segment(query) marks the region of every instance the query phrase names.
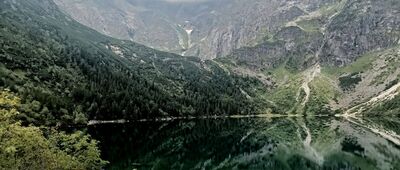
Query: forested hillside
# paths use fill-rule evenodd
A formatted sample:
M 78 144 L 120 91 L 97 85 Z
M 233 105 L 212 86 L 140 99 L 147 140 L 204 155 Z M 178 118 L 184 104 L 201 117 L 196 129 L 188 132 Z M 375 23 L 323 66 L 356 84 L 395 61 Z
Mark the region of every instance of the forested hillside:
M 84 123 L 89 119 L 136 119 L 172 116 L 180 116 L 218 114 L 248 114 L 258 112 L 266 106 L 256 95 L 257 88 L 268 88 L 259 81 L 253 78 L 234 76 L 212 61 L 205 62 L 193 57 L 182 57 L 172 54 L 158 51 L 127 41 L 122 41 L 107 37 L 81 25 L 59 11 L 57 7 L 53 2 L 48 0 L 18 1 L 7 0 L 1 2 L 0 57 L 1 62 L 0 71 L 2 88 L 8 88 L 17 93 L 22 99 L 21 114 L 19 118 L 27 122 L 43 125 L 51 125 L 57 122 L 67 124 Z

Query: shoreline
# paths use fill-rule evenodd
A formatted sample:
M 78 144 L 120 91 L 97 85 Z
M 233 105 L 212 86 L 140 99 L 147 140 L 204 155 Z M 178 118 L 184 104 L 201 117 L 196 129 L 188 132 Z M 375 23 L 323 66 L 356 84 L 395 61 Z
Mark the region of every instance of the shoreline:
M 149 119 L 129 120 L 125 119 L 109 120 L 92 120 L 88 121 L 87 125 L 89 126 L 105 124 L 122 124 L 136 122 L 165 122 L 181 120 L 192 120 L 219 119 L 234 119 L 255 118 L 279 118 L 288 117 L 286 118 L 295 117 L 307 117 L 311 115 L 303 115 L 295 114 L 291 115 L 271 114 L 258 114 L 256 115 L 235 115 L 215 116 L 202 116 L 194 117 L 196 116 L 182 117 L 171 117 L 159 118 Z M 312 117 L 330 117 L 328 116 L 336 117 L 333 115 L 312 115 Z

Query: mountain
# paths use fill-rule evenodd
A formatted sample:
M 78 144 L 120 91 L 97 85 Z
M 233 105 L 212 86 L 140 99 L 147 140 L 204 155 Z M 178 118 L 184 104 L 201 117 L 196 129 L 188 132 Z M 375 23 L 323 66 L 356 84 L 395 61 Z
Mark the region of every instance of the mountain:
M 29 122 L 53 123 L 60 119 L 65 123 L 83 122 L 88 119 L 139 119 L 172 116 L 176 117 L 185 116 L 265 113 L 292 114 L 330 114 L 348 112 L 357 107 L 363 106 L 376 95 L 384 99 L 388 96 L 397 94 L 397 87 L 400 70 L 396 67 L 398 63 L 399 29 L 399 3 L 395 1 L 342 1 L 287 1 L 276 3 L 280 7 L 270 8 L 281 12 L 271 12 L 271 18 L 256 23 L 270 24 L 269 34 L 256 36 L 259 40 L 255 45 L 232 49 L 231 53 L 213 60 L 203 60 L 197 57 L 185 57 L 152 49 L 128 40 L 120 40 L 108 37 L 82 25 L 59 10 L 60 5 L 67 12 L 66 7 L 86 9 L 84 5 L 92 1 L 55 1 L 49 1 L 4 3 L 2 19 L 2 70 L 1 85 L 19 93 L 27 105 L 39 104 L 38 111 L 49 110 L 47 114 L 38 114 L 28 108 L 20 118 Z M 245 3 L 241 1 L 233 1 L 229 3 L 236 4 L 226 7 L 220 4 L 224 0 L 193 3 L 175 3 L 159 1 L 104 1 L 104 3 L 92 3 L 94 9 L 102 11 L 99 5 L 111 10 L 116 6 L 124 7 L 135 6 L 158 9 L 164 13 L 177 12 L 173 6 L 178 6 L 183 11 L 199 14 L 201 10 L 186 10 L 201 4 L 215 7 L 220 5 L 219 11 L 230 11 L 234 7 L 244 7 L 238 10 L 252 12 L 236 19 L 257 22 L 247 17 L 263 18 L 256 14 L 268 15 L 254 10 L 245 10 L 247 6 L 272 7 L 261 2 Z M 245 24 L 237 26 L 238 30 L 248 28 Z M 222 23 L 236 21 L 225 19 Z M 155 4 L 168 5 L 163 8 Z
M 364 103 L 373 100 L 373 103 L 381 101 L 389 96 L 394 96 L 399 93 L 397 87 L 400 74 L 398 67 L 400 35 L 399 30 L 400 15 L 398 9 L 400 5 L 397 1 L 340 1 L 317 9 L 313 12 L 299 17 L 288 23 L 274 34 L 265 38 L 265 41 L 254 46 L 240 48 L 225 57 L 216 59 L 231 68 L 238 74 L 245 75 L 253 72 L 253 78 L 260 74 L 273 76 L 272 80 L 279 86 L 272 91 L 273 101 L 283 101 L 280 106 L 294 105 L 293 109 L 288 107 L 287 112 L 320 112 L 321 108 L 330 108 L 327 110 L 341 110 L 346 112 L 347 108 L 351 111 L 360 104 L 365 108 Z M 377 95 L 379 100 L 374 99 Z M 320 108 L 315 110 L 309 108 Z
M 260 1 L 256 0 L 248 1 L 227 1 L 221 0 L 215 1 L 178 2 L 129 0 L 109 1 L 102 3 L 95 3 L 91 1 L 72 1 L 56 0 L 57 5 L 66 13 L 78 21 L 103 33 L 117 38 L 133 40 L 162 50 L 187 55 L 197 56 L 202 59 L 211 59 L 230 72 L 242 76 L 254 78 L 272 87 L 267 88 L 259 93 L 269 103 L 278 108 L 285 108 L 283 112 L 310 112 L 314 108 L 343 111 L 368 101 L 375 96 L 381 94 L 394 85 L 399 76 L 399 70 L 395 69 L 398 55 L 396 51 L 400 43 L 399 24 L 399 4 L 396 0 L 384 1 L 335 0 L 317 1 Z M 136 34 L 130 36 L 126 33 L 129 29 Z M 151 37 L 155 37 L 162 41 L 153 41 Z M 157 43 L 159 42 L 168 43 L 168 45 Z M 295 106 L 289 109 L 287 105 Z M 111 22 L 122 21 L 117 24 Z M 187 45 L 179 46 L 183 42 Z M 380 66 L 380 70 L 373 69 Z
M 359 57 L 368 52 L 389 48 L 399 44 L 399 35 L 398 31 L 399 13 L 397 9 L 399 5 L 396 1 L 340 1 L 323 7 L 287 22 L 282 28 L 270 35 L 266 41 L 253 47 L 239 49 L 233 52 L 232 56 L 242 62 L 253 64 L 257 63 L 262 59 L 255 60 L 256 56 L 279 58 L 286 58 L 281 61 L 286 61 L 288 57 L 293 63 L 291 67 L 296 67 L 300 68 L 317 62 L 327 66 L 337 66 L 341 67 L 352 63 Z M 265 68 L 265 64 L 258 67 Z
M 275 0 L 252 0 L 248 1 L 238 0 L 211 0 L 186 2 L 158 0 L 86 0 L 84 1 L 56 0 L 57 5 L 72 17 L 78 21 L 104 34 L 117 38 L 135 41 L 160 50 L 172 52 L 187 56 L 198 56 L 203 59 L 211 59 L 224 56 L 230 53 L 235 49 L 246 46 L 253 45 L 260 41 L 263 37 L 273 33 L 287 22 L 321 7 L 339 1 L 337 0 L 309 0 L 305 1 L 295 0 L 287 0 L 283 1 Z

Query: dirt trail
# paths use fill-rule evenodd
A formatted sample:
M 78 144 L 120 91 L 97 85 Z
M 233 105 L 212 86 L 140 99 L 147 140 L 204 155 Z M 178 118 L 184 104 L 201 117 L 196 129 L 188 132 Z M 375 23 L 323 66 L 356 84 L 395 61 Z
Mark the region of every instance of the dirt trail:
M 368 101 L 364 103 L 359 104 L 347 110 L 343 115 L 344 116 L 353 116 L 362 112 L 366 106 L 371 106 L 379 102 L 392 99 L 394 97 L 397 95 L 399 95 L 400 93 L 398 89 L 400 88 L 400 83 L 399 83 L 382 92 L 377 96 L 372 98 Z
M 309 82 L 310 84 L 314 79 L 315 77 L 321 73 L 321 69 L 319 64 L 317 64 L 317 65 L 313 67 L 309 70 L 304 73 L 304 81 L 301 87 L 301 89 L 303 89 L 306 95 L 303 100 L 302 102 L 302 106 L 306 106 L 305 105 L 309 100 L 311 92 L 311 90 L 309 86 Z
M 387 90 L 383 92 L 379 95 L 371 99 L 369 102 L 370 103 L 376 102 L 384 100 L 393 98 L 394 97 L 399 94 L 398 90 L 400 87 L 400 83 L 398 83 Z

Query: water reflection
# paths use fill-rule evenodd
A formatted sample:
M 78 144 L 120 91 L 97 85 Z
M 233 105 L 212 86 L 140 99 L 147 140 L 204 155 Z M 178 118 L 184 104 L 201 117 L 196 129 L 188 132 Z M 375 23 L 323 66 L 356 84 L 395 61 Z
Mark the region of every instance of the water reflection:
M 400 149 L 397 144 L 382 135 L 371 130 L 358 120 L 348 121 L 341 118 L 329 118 L 325 117 L 311 118 L 294 117 L 292 118 L 276 118 L 272 119 L 262 118 L 230 119 L 212 119 L 163 122 L 144 122 L 128 124 L 113 124 L 90 126 L 89 132 L 100 141 L 104 158 L 111 162 L 108 169 L 234 169 L 351 169 L 400 169 Z M 370 119 L 367 126 L 371 126 Z M 381 127 L 378 123 L 375 127 Z M 392 128 L 391 132 L 396 132 Z

